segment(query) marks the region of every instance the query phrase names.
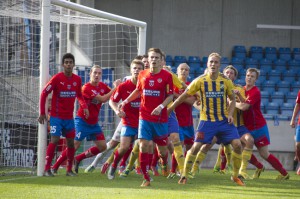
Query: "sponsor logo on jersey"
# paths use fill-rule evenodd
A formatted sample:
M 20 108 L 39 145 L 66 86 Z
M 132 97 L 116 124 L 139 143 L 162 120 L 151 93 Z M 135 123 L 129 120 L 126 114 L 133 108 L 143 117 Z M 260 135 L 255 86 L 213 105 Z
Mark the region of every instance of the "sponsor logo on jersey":
M 64 85 L 64 82 L 60 82 L 60 84 Z
M 76 97 L 76 92 L 74 91 L 61 91 L 60 93 L 60 97 L 65 98 L 71 98 Z
M 100 92 L 103 93 L 104 93 L 104 89 L 101 89 Z
M 139 108 L 140 106 L 140 102 L 130 102 L 131 107 L 134 108 Z
M 77 82 L 73 82 L 73 86 L 77 86 Z
M 46 91 L 49 91 L 51 89 L 52 85 L 51 84 L 47 86 Z
M 153 87 L 154 85 L 154 80 L 149 80 L 149 86 Z
M 220 98 L 224 96 L 224 92 L 218 91 L 209 91 L 205 92 L 206 97 L 209 98 Z
M 160 95 L 160 91 L 158 90 L 152 90 L 144 89 L 143 92 L 144 96 L 150 96 L 159 97 Z
M 113 97 L 115 100 L 117 98 L 119 93 L 117 92 L 116 92 Z

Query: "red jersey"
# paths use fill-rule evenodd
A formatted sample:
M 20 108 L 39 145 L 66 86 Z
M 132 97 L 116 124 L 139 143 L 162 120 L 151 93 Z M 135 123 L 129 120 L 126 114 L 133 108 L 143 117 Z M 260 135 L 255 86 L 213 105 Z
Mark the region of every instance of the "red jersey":
M 193 126 L 192 106 L 186 103 L 182 103 L 176 107 L 175 110 L 176 116 L 178 120 L 179 126 L 183 127 L 188 126 Z M 180 95 L 186 90 L 184 89 L 178 89 L 176 86 L 174 89 L 174 92 Z M 189 85 L 190 83 L 191 82 L 186 82 L 186 85 Z
M 140 104 L 141 100 L 139 96 L 138 98 L 137 98 L 129 103 L 126 104 L 123 108 L 123 110 L 126 114 L 125 118 L 122 118 L 122 124 L 126 126 L 130 126 L 134 128 L 136 128 L 138 127 L 139 113 Z M 119 85 L 111 97 L 111 99 L 112 101 L 118 103 L 121 99 L 122 101 L 124 100 L 136 89 L 136 85 L 129 79 Z
M 296 99 L 296 103 L 299 104 L 300 104 L 300 91 L 299 89 L 298 94 Z M 298 125 L 300 125 L 300 117 L 298 117 Z
M 141 119 L 151 122 L 159 122 L 164 123 L 168 121 L 167 109 L 165 107 L 162 111 L 160 115 L 151 115 L 152 111 L 158 106 L 163 103 L 163 102 L 169 95 L 173 94 L 173 85 L 172 76 L 168 71 L 162 70 L 156 74 L 151 74 L 149 68 L 140 72 L 138 78 L 137 89 L 140 91 L 141 95 L 140 120 Z
M 61 119 L 73 119 L 73 115 L 75 98 L 77 97 L 80 104 L 83 108 L 87 108 L 86 104 L 82 97 L 81 88 L 81 79 L 78 75 L 72 74 L 72 77 L 67 77 L 62 71 L 52 77 L 43 90 L 40 97 L 40 114 L 45 116 L 45 105 L 46 99 L 49 93 L 53 92 L 51 104 L 51 110 L 50 115 L 53 117 L 57 117 Z
M 88 119 L 85 118 L 83 109 L 80 105 L 77 115 L 80 117 L 86 122 L 89 124 L 93 125 L 97 123 L 99 114 L 102 105 L 103 104 L 94 98 L 98 95 L 98 94 L 102 96 L 110 92 L 111 89 L 105 84 L 101 82 L 98 82 L 100 83 L 96 86 L 91 85 L 93 84 L 87 83 L 82 87 L 82 93 L 83 97 L 87 104 L 89 112 L 89 116 Z
M 245 125 L 250 131 L 256 130 L 266 125 L 266 121 L 261 111 L 261 105 L 260 107 L 261 101 L 261 94 L 259 90 L 255 85 L 254 87 L 247 91 L 245 87 L 244 86 L 245 91 L 246 101 L 245 103 L 250 104 L 250 105 L 249 109 L 243 112 L 243 117 Z

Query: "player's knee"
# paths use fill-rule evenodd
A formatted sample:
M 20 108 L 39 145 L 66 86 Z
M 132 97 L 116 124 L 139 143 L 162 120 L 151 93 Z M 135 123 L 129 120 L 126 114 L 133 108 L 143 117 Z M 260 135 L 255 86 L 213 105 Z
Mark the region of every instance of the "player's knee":
M 240 154 L 242 153 L 242 145 L 240 140 L 238 139 L 234 139 L 236 140 L 233 140 L 231 144 L 234 152 Z

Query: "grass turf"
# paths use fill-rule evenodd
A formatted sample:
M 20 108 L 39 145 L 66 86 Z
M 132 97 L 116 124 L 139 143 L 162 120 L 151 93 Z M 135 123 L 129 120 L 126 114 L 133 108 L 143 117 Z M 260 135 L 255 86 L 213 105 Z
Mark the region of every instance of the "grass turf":
M 299 198 L 300 194 L 300 176 L 295 175 L 295 172 L 290 172 L 290 180 L 284 181 L 275 180 L 279 172 L 271 171 L 264 171 L 259 180 L 246 180 L 246 187 L 241 187 L 230 181 L 230 175 L 213 174 L 211 169 L 202 169 L 195 179 L 189 179 L 187 185 L 181 185 L 177 184 L 179 177 L 170 180 L 161 176 L 153 177 L 154 181 L 152 182 L 150 187 L 143 188 L 139 187 L 142 182 L 142 177 L 131 172 L 127 178 L 120 178 L 116 175 L 115 180 L 108 180 L 106 175 L 101 175 L 99 169 L 91 173 L 85 174 L 82 169 L 77 177 L 65 177 L 65 169 L 61 169 L 58 175 L 54 177 L 4 176 L 0 177 L 0 199 L 11 198 L 72 198 L 128 198 L 133 199 L 156 198 L 154 199 L 166 198 L 170 199 L 177 198 L 220 198 L 225 199 L 240 198 L 290 198 Z M 249 171 L 250 174 L 255 171 Z

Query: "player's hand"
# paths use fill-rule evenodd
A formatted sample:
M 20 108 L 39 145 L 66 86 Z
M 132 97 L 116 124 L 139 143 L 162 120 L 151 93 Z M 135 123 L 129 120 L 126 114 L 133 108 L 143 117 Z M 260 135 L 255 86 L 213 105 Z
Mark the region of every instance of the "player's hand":
M 228 122 L 229 124 L 233 124 L 234 120 L 232 116 L 228 116 Z
M 87 109 L 83 109 L 85 118 L 88 119 L 89 117 L 89 110 Z
M 240 91 L 236 89 L 234 89 L 232 90 L 234 94 L 240 94 Z
M 113 86 L 116 87 L 121 84 L 122 80 L 121 82 L 121 79 L 118 79 L 113 82 Z
M 116 114 L 117 115 L 121 118 L 125 118 L 126 114 L 125 112 L 121 110 L 118 110 L 115 112 Z
M 172 111 L 169 107 L 167 110 L 168 117 L 169 115 L 170 117 L 170 115 Z
M 296 126 L 294 121 L 291 121 L 290 124 L 291 128 L 295 128 L 295 126 Z
M 46 115 L 41 115 L 38 117 L 38 121 L 40 124 L 44 124 L 44 120 L 45 121 L 47 122 L 47 118 Z
M 125 105 L 124 101 L 118 105 L 118 111 L 121 111 Z
M 160 115 L 162 110 L 163 109 L 159 106 L 158 106 L 152 111 L 151 115 Z

